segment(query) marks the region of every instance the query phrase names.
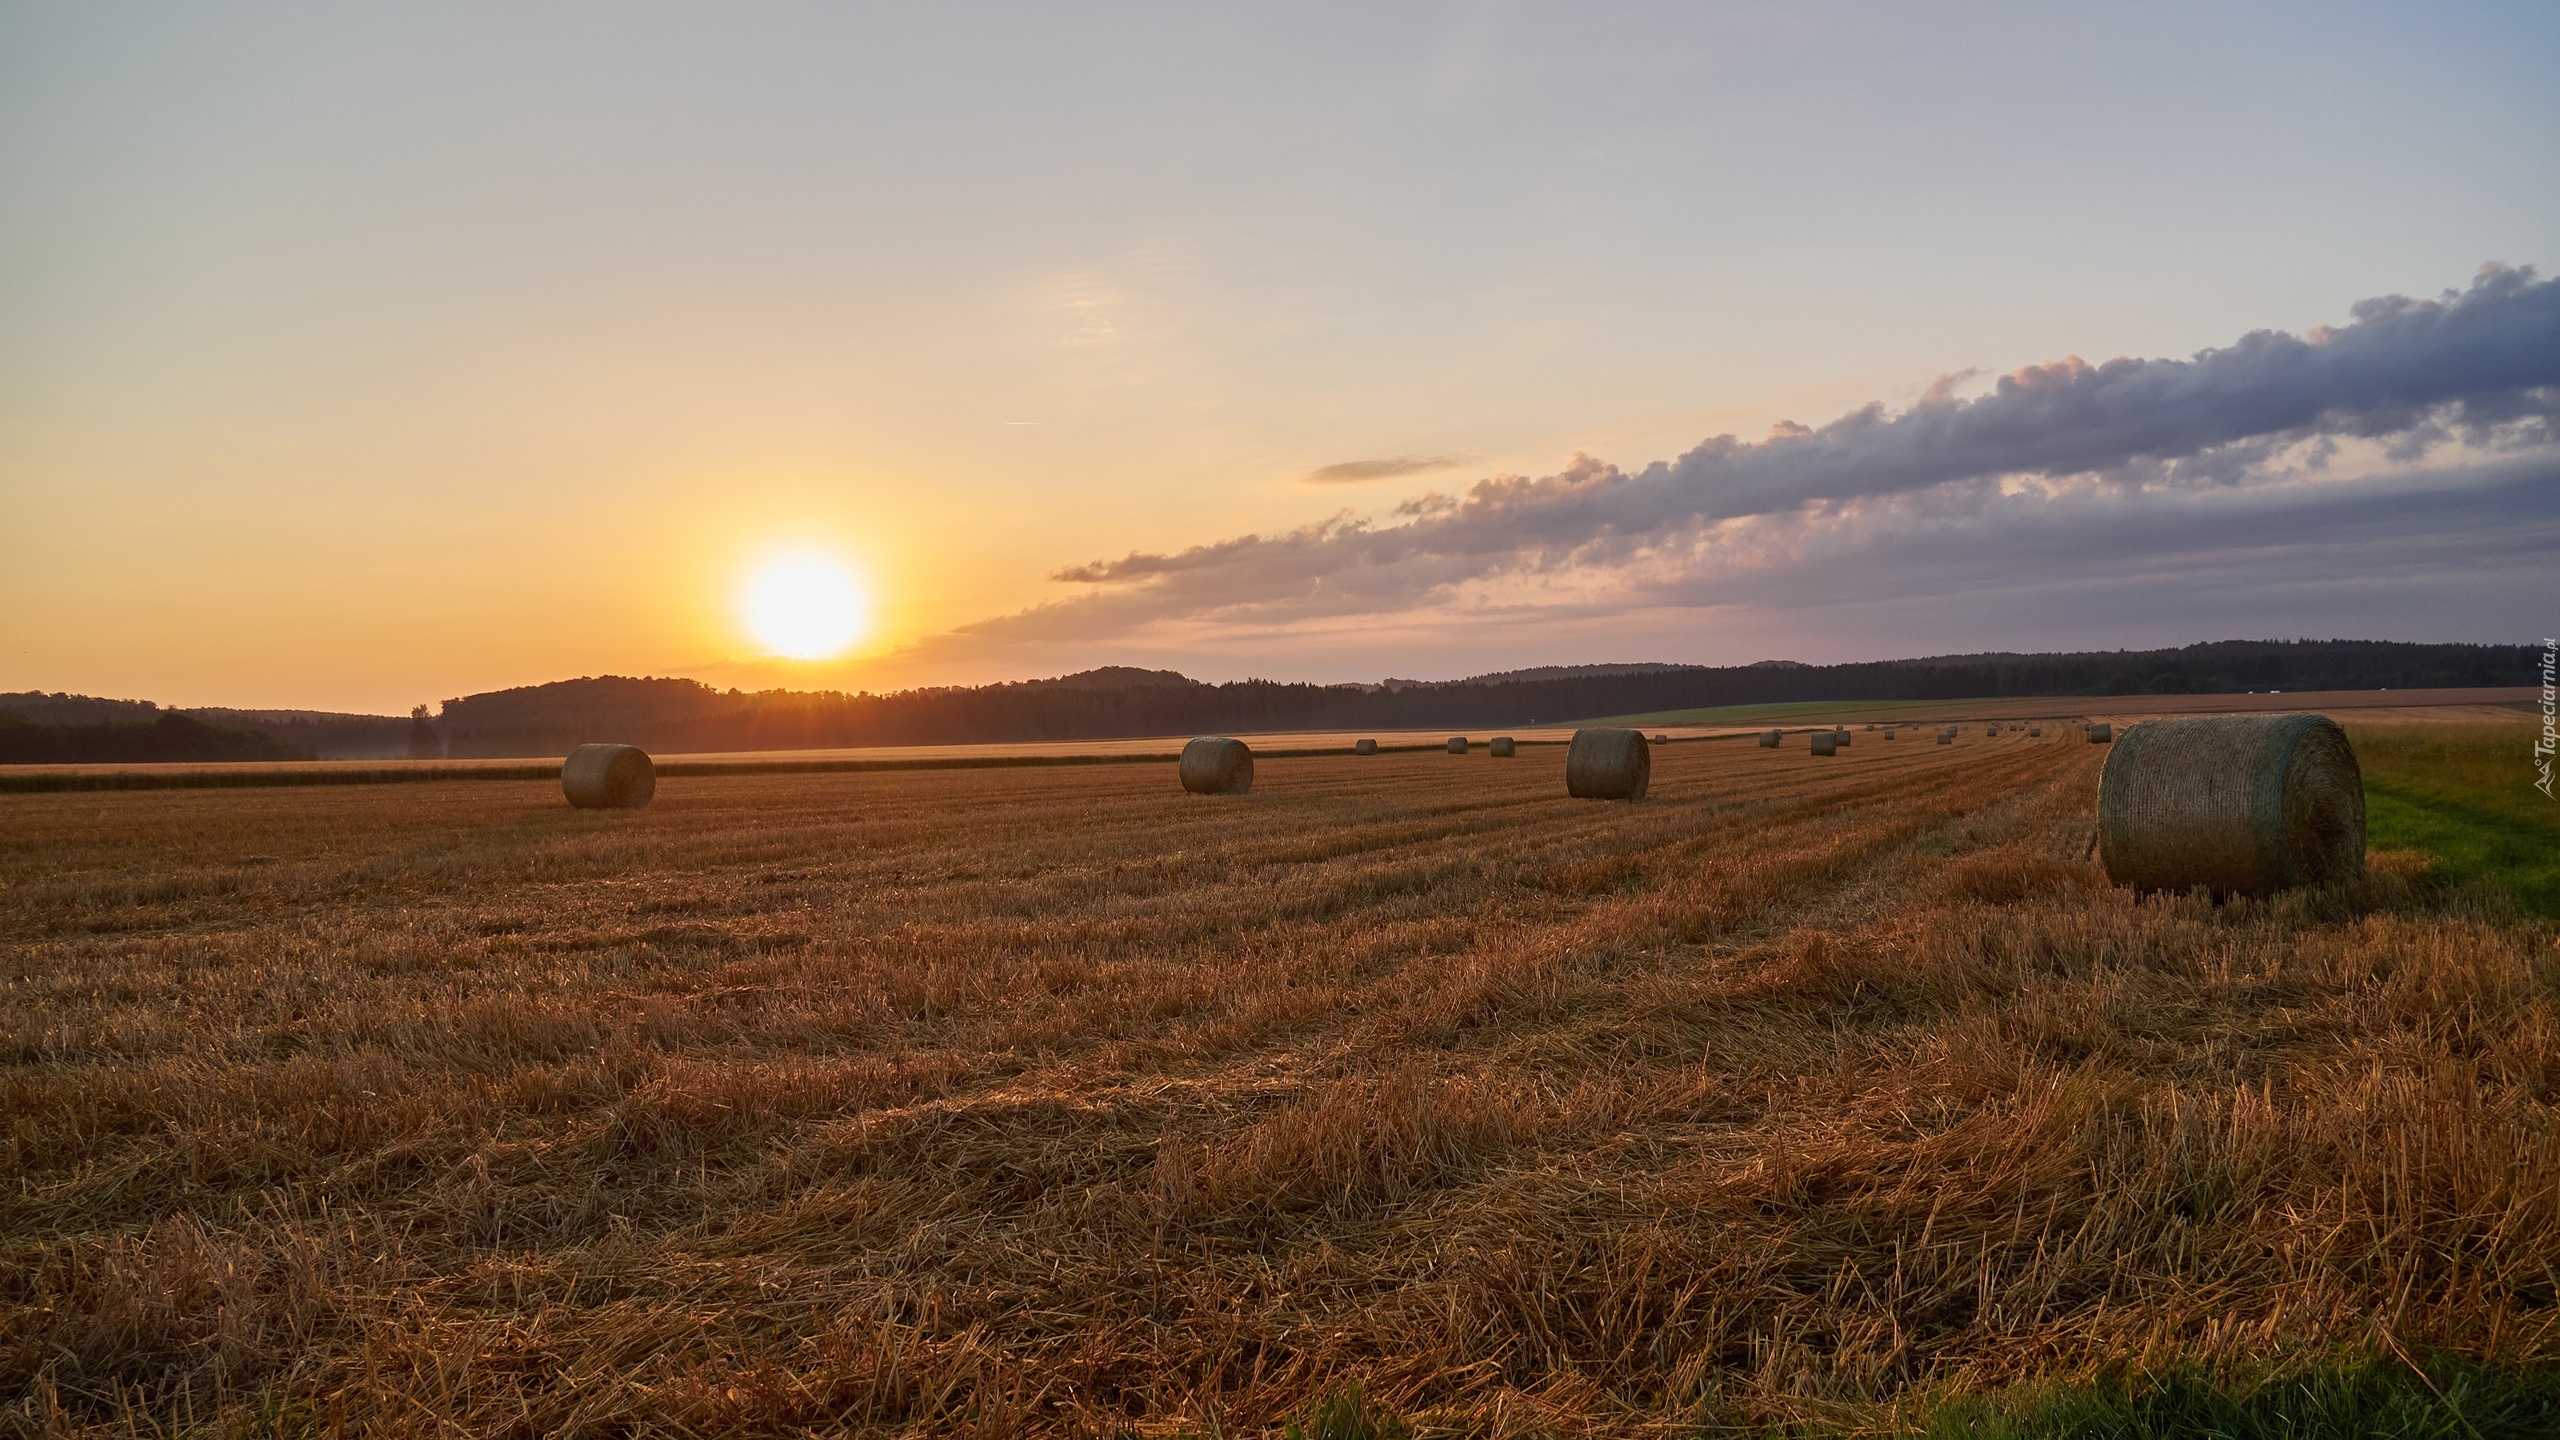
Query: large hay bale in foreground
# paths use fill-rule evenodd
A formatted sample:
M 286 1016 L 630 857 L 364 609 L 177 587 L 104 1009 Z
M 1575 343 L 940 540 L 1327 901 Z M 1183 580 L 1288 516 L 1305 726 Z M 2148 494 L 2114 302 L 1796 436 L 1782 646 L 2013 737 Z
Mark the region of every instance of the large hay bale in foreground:
M 1188 742 L 1180 758 L 1178 770 L 1183 788 L 1189 793 L 1238 795 L 1248 793 L 1252 785 L 1254 767 L 1250 750 L 1243 742 L 1231 738 L 1201 737 Z
M 1363 738 L 1356 741 L 1353 748 L 1356 755 L 1373 755 L 1379 752 L 1376 740 L 1372 738 Z
M 1589 726 L 1575 732 L 1568 751 L 1566 775 L 1568 794 L 1576 798 L 1611 800 L 1641 800 L 1650 785 L 1650 748 L 1643 734 L 1637 730 Z
M 2218 895 L 2259 895 L 2352 877 L 2363 871 L 2366 834 L 2360 767 L 2344 732 L 2324 715 L 2289 714 L 2219 716 L 2138 723 L 2113 745 L 2102 775 L 2099 805 L 2099 846 L 2102 863 L 2113 881 L 2145 890 L 2185 890 L 2201 884 Z
M 1758 742 L 1761 747 L 1774 749 L 1781 747 L 1783 736 L 1783 731 L 1778 729 L 1769 729 L 1761 732 L 1758 738 Z
M 2113 742 L 2112 724 L 2101 722 L 2089 724 L 2086 728 L 2086 737 L 2090 743 L 2104 744 Z
M 1447 754 L 1466 754 L 1469 748 L 1469 742 L 1466 736 L 1450 736 L 1446 743 Z
M 1498 758 L 1509 758 L 1515 755 L 1515 739 L 1509 736 L 1492 737 L 1488 744 L 1489 755 Z
M 573 807 L 637 809 L 649 804 L 654 795 L 655 775 L 652 757 L 634 746 L 590 742 L 573 749 L 563 763 L 561 777 L 564 794 Z
M 1838 733 L 1833 731 L 1818 731 L 1811 732 L 1810 739 L 1811 753 L 1816 756 L 1830 756 L 1836 754 L 1839 742 Z

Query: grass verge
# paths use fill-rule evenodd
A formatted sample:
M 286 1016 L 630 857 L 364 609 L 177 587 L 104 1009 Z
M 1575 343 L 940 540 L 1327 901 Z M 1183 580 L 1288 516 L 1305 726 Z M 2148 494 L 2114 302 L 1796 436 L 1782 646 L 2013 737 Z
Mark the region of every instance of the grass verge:
M 2391 1357 L 2372 1356 L 2255 1379 L 2239 1379 L 2185 1367 L 2149 1376 L 2116 1376 L 2080 1385 L 2031 1386 L 1950 1401 L 1911 1424 L 1790 1427 L 1775 1433 L 1806 1439 L 1899 1433 L 1931 1440 L 2296 1440 L 2560 1440 L 2560 1372 L 2502 1369 L 2442 1354 L 2419 1366 Z M 1445 1430 L 1373 1405 L 1354 1383 L 1325 1396 L 1283 1430 L 1284 1440 L 1419 1440 L 1465 1430 Z M 1699 1433 L 1725 1433 L 1709 1419 Z
M 2247 1384 L 2218 1383 L 2203 1371 L 2183 1370 L 2137 1382 L 2115 1380 L 2077 1387 L 2028 1390 L 1952 1404 L 1930 1417 L 1917 1433 L 1932 1440 L 2045 1440 L 2049 1437 L 2089 1437 L 2093 1440 L 2146 1440 L 2201 1436 L 2242 1440 L 2346 1440 L 2350 1437 L 2406 1437 L 2410 1440 L 2502 1440 L 2560 1436 L 2560 1373 L 2504 1371 L 2448 1357 L 2433 1358 L 2422 1369 L 2378 1356 L 2351 1364 L 2324 1366 Z
M 2530 732 L 2523 726 L 2349 726 L 2364 777 L 2369 843 L 2375 849 L 2417 850 L 2432 857 L 2431 873 L 2444 884 L 2485 883 L 2507 892 L 2523 910 L 2546 918 L 2560 918 L 2560 806 L 2534 789 Z

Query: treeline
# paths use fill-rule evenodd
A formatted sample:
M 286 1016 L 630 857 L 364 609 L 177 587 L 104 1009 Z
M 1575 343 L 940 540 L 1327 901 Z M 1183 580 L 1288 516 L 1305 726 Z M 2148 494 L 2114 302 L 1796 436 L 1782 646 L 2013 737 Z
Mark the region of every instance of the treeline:
M 2354 641 L 2228 642 L 2157 651 L 1965 656 L 1826 666 L 1671 667 L 1628 673 L 1466 681 L 1384 688 L 1247 681 L 1210 685 L 1152 672 L 1131 684 L 1100 676 L 888 694 L 718 690 L 691 680 L 597 677 L 448 699 L 434 724 L 446 752 L 455 757 L 549 756 L 590 740 L 608 739 L 676 752 L 1040 741 L 1303 729 L 1482 728 L 1757 703 L 2399 688 L 2510 686 L 2539 683 L 2538 652 L 2524 647 Z
M 317 758 L 311 747 L 257 731 L 212 725 L 177 711 L 162 711 L 147 721 L 115 720 L 87 723 L 37 724 L 13 710 L 0 710 L 0 764 L 144 763 L 307 760 Z
M 308 749 L 324 759 L 377 759 L 421 756 L 412 742 L 413 724 L 410 718 L 321 712 L 253 711 L 207 707 L 182 712 L 217 725 L 255 730 Z
M 159 750 L 180 742 L 174 738 L 152 739 L 145 733 L 165 714 L 182 715 L 222 732 L 254 732 L 270 736 L 298 755 L 328 759 L 372 759 L 441 753 L 431 733 L 422 748 L 416 740 L 418 718 L 291 710 L 246 710 L 212 707 L 162 709 L 156 702 L 30 691 L 0 694 L 0 713 L 42 728 L 112 725 L 123 726 L 121 742 L 95 737 L 74 743 L 137 751 L 99 756 L 102 761 L 142 760 L 141 749 Z M 51 743 L 29 738 L 27 744 Z M 183 759 L 220 757 L 178 756 Z

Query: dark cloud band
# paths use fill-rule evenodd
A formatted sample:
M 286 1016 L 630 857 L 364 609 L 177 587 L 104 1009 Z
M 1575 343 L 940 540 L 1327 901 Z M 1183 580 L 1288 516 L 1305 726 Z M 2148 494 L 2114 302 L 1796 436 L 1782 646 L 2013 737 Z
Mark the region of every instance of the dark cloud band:
M 2392 296 L 2358 303 L 2348 324 L 2299 336 L 2263 331 L 2183 360 L 2061 361 L 2014 371 L 1977 399 L 1951 399 L 1942 385 L 1904 412 L 1871 405 L 1819 427 L 1781 426 L 1757 443 L 1719 435 L 1676 459 L 1631 472 L 1584 457 L 1554 476 L 1483 479 L 1460 493 L 1411 500 L 1382 526 L 1346 514 L 1279 535 L 1244 536 L 1173 553 L 1138 553 L 1063 570 L 1054 578 L 1086 588 L 1078 597 L 964 627 L 960 638 L 1051 641 L 1117 635 L 1168 619 L 1265 626 L 1325 615 L 1400 613 L 1444 602 L 1466 585 L 1562 572 L 1622 573 L 1627 604 L 1712 603 L 1739 561 L 1764 578 L 1775 573 L 1765 544 L 1786 519 L 1821 518 L 1852 533 L 1844 548 L 1867 554 L 1860 587 L 1893 586 L 1896 554 L 1914 578 L 1955 549 L 1989 553 L 2032 530 L 2047 547 L 2087 546 L 2093 564 L 2139 569 L 2144 545 L 2164 546 L 2226 509 L 2269 531 L 2271 553 L 2284 551 L 2282 516 L 2347 524 L 2353 498 L 2371 515 L 2442 508 L 2445 520 L 2515 512 L 2548 526 L 2560 434 L 2560 285 L 2527 269 L 2488 265 L 2467 289 L 2431 301 Z M 2449 446 L 2470 466 L 2501 456 L 2521 464 L 2488 490 L 2423 466 Z M 2349 442 L 2368 442 L 2389 473 L 2350 484 L 2321 470 Z M 1818 570 L 1819 544 L 1791 564 Z M 2211 497 L 2236 490 L 2248 500 L 2235 508 Z

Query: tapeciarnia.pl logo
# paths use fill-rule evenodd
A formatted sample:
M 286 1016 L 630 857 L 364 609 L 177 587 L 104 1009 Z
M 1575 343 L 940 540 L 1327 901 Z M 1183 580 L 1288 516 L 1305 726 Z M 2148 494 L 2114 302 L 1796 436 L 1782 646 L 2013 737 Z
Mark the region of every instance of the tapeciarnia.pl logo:
M 2553 798 L 2553 758 L 2560 735 L 2555 730 L 2555 693 L 2555 664 L 2560 658 L 2560 644 L 2547 637 L 2541 667 L 2541 732 L 2533 749 L 2538 777 L 2535 787 L 2548 798 Z

